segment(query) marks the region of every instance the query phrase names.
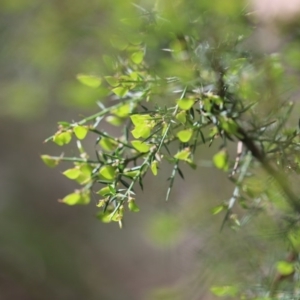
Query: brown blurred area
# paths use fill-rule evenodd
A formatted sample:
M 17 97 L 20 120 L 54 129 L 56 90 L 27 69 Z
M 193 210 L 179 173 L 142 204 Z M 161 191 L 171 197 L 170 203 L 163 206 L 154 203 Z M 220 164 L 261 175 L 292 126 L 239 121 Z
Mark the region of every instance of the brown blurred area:
M 232 187 L 223 174 L 210 167 L 203 167 L 194 172 L 187 169 L 185 182 L 177 178 L 169 202 L 164 201 L 168 184 L 167 180 L 171 168 L 165 164 L 158 179 L 148 176 L 144 192 L 139 191 L 137 199 L 141 210 L 139 214 L 130 214 L 125 220 L 124 228 L 120 230 L 116 224 L 102 224 L 95 217 L 97 209 L 94 203 L 83 207 L 68 207 L 58 203 L 57 199 L 61 198 L 77 187 L 59 173 L 68 168 L 67 164 L 57 169 L 49 169 L 41 161 L 40 154 L 60 155 L 64 150 L 72 155 L 72 148 L 62 149 L 52 144 L 43 144 L 43 140 L 55 132 L 57 121 L 77 120 L 98 110 L 95 101 L 100 96 L 82 86 L 74 79 L 79 72 L 97 72 L 101 66 L 100 60 L 107 48 L 105 42 L 109 33 L 104 33 L 111 23 L 110 12 L 114 9 L 122 10 L 122 6 L 118 8 L 106 1 L 79 1 L 57 0 L 48 1 L 28 0 L 1 0 L 0 5 L 0 133 L 1 140 L 0 155 L 0 300 L 42 300 L 120 299 L 124 300 L 187 299 L 210 299 L 208 287 L 214 277 L 212 270 L 222 270 L 222 263 L 216 267 L 214 257 L 226 259 L 230 265 L 236 252 L 227 257 L 225 253 L 211 253 L 217 239 L 225 244 L 229 237 L 220 237 L 218 232 L 222 217 L 210 217 L 210 208 L 231 195 Z M 263 20 L 279 16 L 283 12 L 282 1 L 254 1 L 254 9 L 258 11 L 257 16 Z M 299 9 L 299 1 L 285 1 L 288 15 Z M 209 159 L 211 155 L 210 149 L 206 149 L 198 159 Z M 94 137 L 88 137 L 89 147 L 93 149 Z M 276 30 L 270 25 L 261 25 L 268 30 Z M 282 39 L 276 34 L 276 42 Z

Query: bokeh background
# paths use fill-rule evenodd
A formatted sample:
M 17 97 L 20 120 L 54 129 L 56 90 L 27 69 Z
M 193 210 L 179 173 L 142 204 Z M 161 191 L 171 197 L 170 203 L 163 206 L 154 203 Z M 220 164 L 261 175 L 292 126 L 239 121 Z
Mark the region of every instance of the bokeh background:
M 206 163 L 212 155 L 211 150 L 203 150 L 198 162 L 202 167 L 193 172 L 185 172 L 186 180 L 176 179 L 169 202 L 164 202 L 170 170 L 167 165 L 163 167 L 159 178 L 148 177 L 144 192 L 139 192 L 137 198 L 141 211 L 126 218 L 124 227 L 121 231 L 116 224 L 102 224 L 95 218 L 96 208 L 94 204 L 82 207 L 68 207 L 57 202 L 76 187 L 59 172 L 68 168 L 67 164 L 60 169 L 48 169 L 39 158 L 41 154 L 61 154 L 62 149 L 50 143 L 44 145 L 43 140 L 55 132 L 57 121 L 77 120 L 98 111 L 96 100 L 105 101 L 99 92 L 82 85 L 76 80 L 76 74 L 83 72 L 101 74 L 102 55 L 110 51 L 109 37 L 117 29 L 117 20 L 133 10 L 129 1 L 29 0 L 0 0 L 0 192 L 0 300 L 88 299 L 121 300 L 190 299 L 210 299 L 209 284 L 241 276 L 237 271 L 239 265 L 244 271 L 251 266 L 237 262 L 237 253 L 245 252 L 255 238 L 249 236 L 240 242 L 238 237 L 228 230 L 225 235 L 219 233 L 222 216 L 211 216 L 210 211 L 213 206 L 231 196 L 232 187 L 223 174 Z M 285 37 L 279 34 L 273 21 L 294 20 L 294 16 L 299 8 L 299 1 L 265 1 L 244 2 L 245 10 L 256 14 L 256 18 L 260 20 L 246 46 L 252 48 L 254 43 L 258 51 L 272 52 L 280 49 Z M 208 9 L 215 9 L 208 1 L 203 1 Z M 140 5 L 152 6 L 149 1 L 141 1 Z

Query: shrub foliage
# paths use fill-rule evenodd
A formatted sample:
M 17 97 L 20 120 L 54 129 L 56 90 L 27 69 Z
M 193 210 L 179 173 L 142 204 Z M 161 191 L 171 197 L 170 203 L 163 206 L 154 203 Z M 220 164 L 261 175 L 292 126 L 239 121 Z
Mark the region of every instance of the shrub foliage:
M 66 161 L 72 165 L 63 172 L 64 176 L 78 183 L 78 188 L 59 201 L 68 205 L 89 205 L 92 193 L 97 195 L 98 218 L 105 223 L 113 221 L 122 226 L 122 220 L 127 211 L 139 212 L 135 191 L 136 186 L 143 188 L 144 176 L 149 173 L 159 177 L 160 164 L 165 161 L 173 166 L 166 189 L 166 201 L 169 197 L 176 176 L 184 178 L 182 165 L 189 165 L 192 172 L 197 166 L 194 157 L 201 148 L 217 144 L 219 150 L 212 154 L 212 162 L 215 167 L 228 174 L 228 180 L 234 183 L 235 187 L 231 198 L 211 210 L 213 214 L 224 213 L 223 225 L 228 224 L 236 230 L 246 225 L 251 215 L 258 213 L 269 215 L 277 210 L 286 233 L 286 239 L 290 253 L 289 259 L 277 262 L 275 279 L 266 287 L 258 291 L 240 291 L 234 286 L 213 287 L 212 292 L 218 296 L 230 296 L 236 299 L 294 299 L 299 291 L 295 282 L 292 292 L 279 293 L 280 283 L 288 278 L 297 276 L 297 259 L 300 248 L 300 229 L 298 224 L 300 208 L 300 201 L 290 178 L 299 172 L 299 127 L 293 115 L 295 104 L 287 99 L 287 90 L 294 88 L 292 79 L 286 69 L 290 66 L 280 53 L 265 54 L 247 49 L 247 42 L 254 26 L 237 3 L 224 12 L 221 8 L 211 9 L 205 1 L 201 4 L 177 1 L 170 9 L 163 5 L 154 11 L 134 4 L 135 16 L 122 20 L 123 28 L 110 36 L 112 52 L 103 56 L 103 69 L 107 73 L 77 75 L 78 81 L 105 96 L 98 102 L 99 112 L 75 122 L 59 122 L 57 132 L 46 140 L 62 147 L 75 139 L 78 150 L 78 157 L 41 155 L 43 160 L 49 167 L 54 167 Z M 95 140 L 94 153 L 89 153 L 84 149 L 82 141 L 88 136 L 93 136 Z M 104 122 L 117 127 L 119 134 L 113 135 L 102 130 Z M 244 213 L 242 218 L 231 211 L 234 206 L 240 206 Z

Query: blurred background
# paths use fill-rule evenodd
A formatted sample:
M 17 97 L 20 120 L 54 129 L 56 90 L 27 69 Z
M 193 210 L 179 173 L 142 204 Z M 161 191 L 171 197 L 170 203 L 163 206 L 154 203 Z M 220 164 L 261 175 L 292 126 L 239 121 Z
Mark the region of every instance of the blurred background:
M 68 207 L 56 201 L 72 191 L 76 186 L 59 173 L 68 168 L 67 164 L 58 169 L 48 169 L 40 159 L 40 154 L 60 155 L 63 150 L 56 145 L 43 143 L 44 139 L 55 133 L 57 121 L 78 120 L 98 111 L 96 100 L 106 101 L 101 98 L 101 92 L 81 85 L 76 79 L 76 74 L 83 72 L 102 75 L 102 55 L 110 51 L 109 37 L 117 28 L 118 20 L 135 8 L 129 1 L 116 1 L 112 3 L 102 0 L 85 1 L 73 0 L 0 0 L 0 119 L 0 296 L 0 300 L 79 299 L 130 300 L 181 299 L 210 299 L 209 286 L 213 283 L 225 281 L 221 270 L 226 270 L 226 278 L 240 277 L 236 270 L 237 265 L 244 271 L 251 267 L 245 263 L 237 264 L 237 253 L 246 251 L 255 238 L 249 237 L 240 239 L 228 230 L 225 235 L 219 232 L 222 216 L 210 216 L 210 209 L 231 196 L 232 187 L 224 174 L 205 164 L 197 170 L 185 172 L 186 180 L 176 179 L 169 202 L 164 202 L 170 169 L 166 165 L 158 178 L 148 177 L 144 192 L 139 192 L 137 198 L 141 211 L 126 217 L 124 227 L 121 231 L 116 224 L 103 224 L 95 218 L 96 208 L 94 204 L 82 207 Z M 274 52 L 280 50 L 288 35 L 277 31 L 274 20 L 281 22 L 293 22 L 300 7 L 299 1 L 260 0 L 242 4 L 245 10 L 255 14 L 258 25 L 249 39 L 247 47 L 256 47 L 258 51 Z M 212 157 L 212 151 L 206 148 L 198 159 L 202 162 Z M 299 65 L 299 48 L 290 54 Z M 209 2 L 202 1 L 207 9 L 216 9 Z M 153 5 L 148 1 L 141 1 L 140 5 Z M 232 1 L 233 6 L 240 1 Z M 234 7 L 227 12 L 234 11 Z

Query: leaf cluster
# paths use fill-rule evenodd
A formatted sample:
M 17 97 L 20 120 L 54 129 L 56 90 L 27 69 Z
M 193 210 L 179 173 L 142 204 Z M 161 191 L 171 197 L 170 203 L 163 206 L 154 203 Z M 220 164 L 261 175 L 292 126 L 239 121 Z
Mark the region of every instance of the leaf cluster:
M 244 36 L 209 37 L 206 41 L 194 28 L 206 22 L 206 17 L 190 20 L 191 31 L 183 33 L 176 27 L 170 28 L 169 22 L 152 12 L 154 17 L 132 38 L 120 35 L 110 37 L 115 54 L 102 56 L 108 71 L 107 75 L 79 74 L 76 79 L 93 90 L 101 88 L 107 92 L 106 102 L 98 102 L 101 111 L 76 122 L 59 122 L 57 132 L 47 140 L 63 146 L 75 139 L 79 154 L 75 157 L 41 155 L 43 160 L 51 168 L 65 161 L 72 163 L 72 167 L 64 171 L 63 175 L 79 184 L 79 188 L 59 201 L 68 205 L 84 205 L 89 203 L 93 194 L 97 198 L 96 205 L 100 209 L 96 216 L 104 223 L 115 221 L 121 226 L 125 211 L 139 212 L 136 202 L 136 185 L 142 189 L 146 174 L 158 175 L 162 163 L 166 162 L 172 165 L 166 196 L 168 201 L 176 176 L 183 178 L 182 166 L 186 164 L 193 169 L 197 168 L 196 156 L 199 148 L 217 144 L 219 150 L 212 155 L 212 163 L 218 169 L 228 174 L 228 178 L 235 186 L 231 198 L 212 209 L 213 215 L 225 211 L 223 226 L 227 224 L 236 229 L 242 228 L 256 213 L 267 213 L 274 208 L 279 211 L 285 223 L 289 243 L 295 248 L 299 247 L 298 215 L 300 211 L 300 201 L 289 181 L 289 175 L 299 174 L 299 128 L 289 122 L 295 104 L 278 97 L 284 84 L 284 65 L 279 55 L 259 56 L 243 49 Z M 167 45 L 160 49 L 157 64 L 152 65 L 153 41 L 158 26 L 166 35 Z M 215 295 L 236 297 L 239 292 L 237 288 L 229 286 L 221 287 L 215 286 L 211 289 Z M 276 266 L 278 272 L 284 276 L 292 273 L 295 269 L 291 263 L 279 261 Z M 93 136 L 95 141 L 94 153 L 87 153 L 81 142 L 89 136 Z M 102 129 L 108 125 L 119 127 L 119 135 L 112 135 Z M 245 212 L 241 217 L 232 212 L 236 204 Z M 232 155 L 232 144 L 238 149 Z M 258 296 L 252 299 L 272 299 Z

